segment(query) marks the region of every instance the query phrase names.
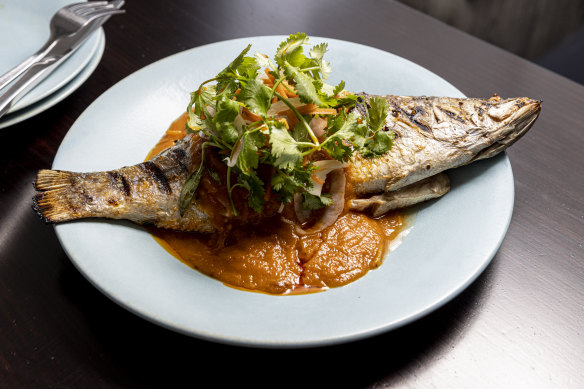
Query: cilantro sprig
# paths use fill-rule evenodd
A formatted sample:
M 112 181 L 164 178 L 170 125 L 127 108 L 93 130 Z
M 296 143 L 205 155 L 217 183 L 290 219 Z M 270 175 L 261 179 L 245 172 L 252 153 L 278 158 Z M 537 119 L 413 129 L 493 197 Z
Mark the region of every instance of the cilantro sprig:
M 249 194 L 248 205 L 260 214 L 264 209 L 267 185 L 282 203 L 291 202 L 295 193 L 302 194 L 303 207 L 316 209 L 333 203 L 329 195 L 314 196 L 308 193 L 312 187 L 311 174 L 316 168 L 308 157 L 316 151 L 324 150 L 332 158 L 342 162 L 349 161 L 356 151 L 367 157 L 375 157 L 386 153 L 392 146 L 393 133 L 385 130 L 385 121 L 388 111 L 387 101 L 381 98 L 372 98 L 367 106 L 361 97 L 344 92 L 344 80 L 334 87 L 326 83 L 332 68 L 324 58 L 329 45 L 322 43 L 312 46 L 306 55 L 304 49 L 310 39 L 303 32 L 291 35 L 278 46 L 273 60 L 260 52 L 248 57 L 251 45 L 247 46 L 233 61 L 213 78 L 205 81 L 189 97 L 187 126 L 188 132 L 202 132 L 205 138 L 200 164 L 185 182 L 179 203 L 182 216 L 194 197 L 204 172 L 208 172 L 217 182 L 224 182 L 234 215 L 238 214 L 233 199 L 233 191 L 237 186 L 246 189 Z M 316 136 L 310 125 L 311 115 L 303 115 L 291 100 L 290 95 L 298 96 L 301 103 L 326 109 L 327 125 L 323 136 Z M 214 148 L 226 156 L 227 176 L 224 180 L 213 171 L 205 168 L 205 149 Z M 276 116 L 270 109 L 275 101 L 281 101 L 295 118 L 296 125 L 291 129 L 286 118 Z M 271 165 L 273 173 L 267 183 L 257 173 L 260 164 Z M 264 71 L 271 76 L 268 83 L 262 75 Z M 361 106 L 359 110 L 353 109 L 357 103 Z

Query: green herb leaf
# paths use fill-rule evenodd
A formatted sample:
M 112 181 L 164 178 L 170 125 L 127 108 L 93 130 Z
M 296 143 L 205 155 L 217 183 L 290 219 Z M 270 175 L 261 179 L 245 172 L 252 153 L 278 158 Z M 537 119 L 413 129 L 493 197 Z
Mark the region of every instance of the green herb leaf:
M 239 137 L 238 130 L 233 122 L 223 121 L 225 122 L 216 123 L 216 127 L 218 131 L 220 138 L 225 142 L 231 146 L 233 146 Z
M 293 177 L 285 173 L 284 171 L 279 170 L 276 174 L 272 175 L 271 181 L 271 185 L 274 191 L 277 195 L 279 201 L 286 203 L 293 201 L 293 194 L 302 189 L 302 185 L 296 182 Z
M 312 182 L 310 178 L 311 172 L 315 169 L 314 164 L 310 163 L 304 166 L 297 166 L 290 171 L 286 172 L 278 169 L 271 179 L 271 185 L 278 198 L 278 200 L 284 203 L 292 202 L 294 193 L 312 189 Z
M 343 97 L 338 99 L 338 102 L 339 106 L 350 106 L 350 107 L 354 106 L 358 96 L 354 95 L 347 95 Z
M 251 48 L 251 44 L 248 44 L 236 58 L 225 68 L 218 74 L 218 78 L 225 75 L 234 74 L 236 69 L 242 64 L 244 57 L 249 51 Z
M 181 217 L 184 216 L 185 211 L 192 201 L 199 185 L 202 177 L 205 158 L 205 149 L 208 144 L 206 141 L 201 147 L 201 161 L 199 167 L 188 177 L 183 186 L 180 197 L 179 202 L 179 210 Z
M 271 70 L 277 69 L 276 68 L 276 66 L 270 59 L 267 55 L 257 52 L 254 55 L 257 64 L 262 68 L 267 68 Z
M 206 105 L 207 106 L 211 106 L 215 97 L 215 86 L 210 86 L 208 87 L 200 87 L 198 90 L 191 93 L 191 99 L 187 108 L 188 115 L 187 126 L 194 130 L 199 130 L 205 126 L 205 121 L 200 117 L 204 115 Z
M 351 142 L 357 149 L 361 149 L 365 144 L 367 140 L 367 136 L 369 131 L 367 125 L 364 123 L 359 123 L 355 129 L 354 128 L 352 139 L 351 137 Z
M 267 112 L 271 104 L 271 91 L 263 82 L 257 79 L 253 79 L 245 83 L 242 88 L 241 92 L 237 97 L 239 101 L 243 101 L 250 110 L 254 113 L 266 118 Z
M 304 209 L 311 210 L 316 210 L 333 204 L 333 200 L 329 194 L 324 194 L 320 196 L 316 196 L 308 193 L 302 193 L 302 205 Z
M 294 80 L 297 93 L 299 95 L 301 102 L 306 103 L 313 103 L 321 107 L 322 103 L 319 97 L 312 78 L 298 68 L 294 66 L 287 62 L 285 62 L 283 66 L 286 77 Z
M 302 163 L 302 153 L 299 149 L 297 143 L 285 127 L 280 127 L 281 123 L 275 122 L 270 128 L 269 141 L 272 147 L 271 152 L 275 158 L 274 165 L 275 166 L 281 169 L 292 169 L 297 164 Z
M 214 118 L 215 122 L 233 122 L 238 114 L 239 114 L 240 106 L 237 102 L 225 97 L 221 97 L 217 102 L 216 107 L 216 112 Z
M 391 149 L 393 142 L 393 132 L 379 131 L 374 135 L 374 137 L 366 142 L 365 147 L 361 152 L 364 157 L 377 157 L 382 155 L 386 153 Z
M 322 59 L 327 50 L 328 46 L 325 42 L 317 45 L 313 46 L 309 53 L 310 56 L 313 60 L 311 64 L 318 67 L 320 73 L 320 77 L 318 76 L 318 72 L 312 74 L 318 79 L 321 78 L 325 80 L 327 79 L 332 70 L 329 63 Z
M 353 150 L 351 146 L 343 142 L 344 141 L 336 136 L 329 141 L 325 144 L 323 144 L 323 148 L 328 152 L 331 157 L 339 161 L 344 162 L 348 161 L 353 155 Z
M 242 186 L 248 190 L 249 194 L 248 201 L 248 205 L 257 212 L 261 213 L 263 210 L 265 202 L 264 195 L 265 194 L 263 185 L 263 181 L 254 173 L 247 175 L 238 175 L 238 183 Z
M 342 79 L 339 84 L 336 86 L 335 87 L 333 91 L 333 96 L 337 96 L 338 94 L 344 90 L 345 86 L 345 83 Z
M 387 101 L 383 98 L 379 97 L 372 97 L 369 102 L 371 108 L 368 109 L 369 118 L 370 122 L 371 130 L 375 133 L 381 130 L 385 125 L 386 118 L 388 114 L 389 110 L 389 106 Z
M 292 133 L 292 138 L 298 142 L 310 142 L 311 140 L 307 130 L 305 126 L 301 123 L 297 123 L 294 127 Z M 309 122 L 312 119 L 308 119 Z
M 199 168 L 189 176 L 182 188 L 179 205 L 180 205 L 180 215 L 183 216 L 187 207 L 189 206 L 200 183 L 201 177 L 202 177 L 203 169 Z
M 200 117 L 200 115 L 196 114 L 192 108 L 196 101 L 197 97 L 194 91 L 191 95 L 191 100 L 187 108 L 188 117 L 186 125 L 190 129 L 194 131 L 200 130 L 204 125 L 204 121 Z
M 240 76 L 249 79 L 254 79 L 257 75 L 260 68 L 255 57 L 244 57 L 242 63 L 238 66 L 237 71 Z
M 323 82 L 319 80 L 315 80 L 317 81 L 313 81 L 313 85 L 314 85 L 321 103 L 321 106 L 326 107 L 333 107 L 338 105 L 338 101 L 331 92 L 333 92 L 333 88 Z M 330 95 L 328 91 L 328 90 L 330 90 Z
M 332 123 L 327 131 L 329 138 L 322 145 L 333 158 L 343 162 L 347 161 L 352 157 L 353 151 L 353 147 L 350 145 L 355 143 L 360 144 L 364 143 L 363 136 L 365 131 L 363 126 L 359 123 L 359 115 L 352 111 L 349 115 L 345 115 L 342 113 L 333 119 Z
M 285 41 L 281 43 L 277 50 L 275 57 L 276 63 L 282 67 L 286 61 L 293 66 L 300 66 L 304 61 L 306 57 L 302 53 L 303 50 L 302 45 L 308 44 L 308 38 L 305 33 L 299 33 L 290 35 Z
M 222 182 L 220 177 L 218 173 L 210 167 L 207 167 L 207 171 L 210 176 L 218 183 L 221 184 Z
M 247 132 L 241 137 L 241 150 L 237 160 L 236 165 L 244 174 L 249 175 L 258 167 L 259 159 L 258 151 L 259 147 L 263 146 L 263 136 L 257 132 L 253 133 Z

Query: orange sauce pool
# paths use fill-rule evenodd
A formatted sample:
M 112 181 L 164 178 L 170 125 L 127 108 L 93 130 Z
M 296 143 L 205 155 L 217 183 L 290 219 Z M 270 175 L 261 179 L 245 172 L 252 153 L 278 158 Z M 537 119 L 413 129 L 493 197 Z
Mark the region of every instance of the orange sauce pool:
M 170 253 L 190 267 L 233 287 L 273 294 L 306 293 L 345 285 L 363 276 L 370 270 L 379 266 L 391 240 L 397 236 L 404 225 L 404 216 L 397 212 L 387 214 L 376 220 L 358 212 L 348 212 L 343 215 L 331 226 L 318 233 L 310 235 L 298 235 L 292 225 L 282 221 L 279 215 L 263 220 L 259 225 L 234 227 L 224 245 L 217 247 L 217 239 L 214 235 L 182 232 L 153 228 L 149 229 L 156 241 Z M 185 135 L 186 113 L 173 122 L 163 137 L 148 155 L 147 160 L 157 154 Z

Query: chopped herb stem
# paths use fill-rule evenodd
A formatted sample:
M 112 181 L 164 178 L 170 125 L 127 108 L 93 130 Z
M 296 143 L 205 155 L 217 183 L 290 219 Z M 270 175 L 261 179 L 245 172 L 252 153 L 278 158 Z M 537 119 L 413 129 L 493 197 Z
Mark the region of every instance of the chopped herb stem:
M 281 77 L 275 82 L 271 90 L 270 99 L 269 98 L 270 102 L 274 96 L 274 95 L 276 92 L 277 87 L 280 85 L 285 78 L 286 77 Z
M 289 92 L 294 93 L 292 94 L 296 94 L 296 92 L 292 89 L 285 83 L 282 83 L 283 87 Z
M 238 213 L 233 201 L 232 194 L 233 189 L 240 184 L 236 184 L 232 187 L 230 183 L 231 181 L 231 170 L 232 170 L 231 166 L 228 166 L 227 172 L 226 183 L 228 194 L 229 201 L 233 211 L 234 215 L 234 216 L 238 216 Z
M 303 125 L 316 146 L 318 146 L 319 142 L 316 136 L 312 130 L 310 126 L 306 121 L 302 114 L 288 101 L 288 99 L 279 94 L 280 93 L 275 92 L 276 97 L 277 97 L 293 111 L 299 120 Z

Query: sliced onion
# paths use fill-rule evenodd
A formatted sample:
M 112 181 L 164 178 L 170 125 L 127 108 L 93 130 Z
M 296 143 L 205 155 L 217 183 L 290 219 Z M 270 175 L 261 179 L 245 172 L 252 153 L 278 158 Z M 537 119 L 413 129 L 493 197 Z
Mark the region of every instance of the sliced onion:
M 296 217 L 300 223 L 304 223 L 308 221 L 311 217 L 312 211 L 308 209 L 305 209 L 302 204 L 302 195 L 297 193 L 295 194 L 294 195 L 294 208 L 296 216 Z
M 322 187 L 325 182 L 327 175 L 332 171 L 336 169 L 340 169 L 346 165 L 336 160 L 322 160 L 314 162 L 314 164 L 317 168 L 311 175 L 311 180 L 313 184 L 312 189 L 308 193 L 316 196 L 320 196 L 322 191 Z
M 279 207 L 277 211 L 277 213 L 282 213 L 285 207 L 285 204 L 282 202 Z
M 278 101 L 272 104 L 267 112 L 268 116 L 275 116 L 277 113 L 285 111 L 289 109 L 289 108 L 285 103 L 280 100 L 278 100 Z M 301 106 L 305 103 L 301 103 L 299 97 L 294 97 L 296 98 L 289 98 L 288 101 L 296 108 L 300 107 Z
M 235 145 L 235 149 L 233 152 L 231 157 L 227 157 L 223 159 L 229 167 L 232 167 L 236 165 L 237 160 L 242 148 L 242 143 L 240 139 L 239 142 Z
M 214 117 L 216 113 L 215 108 L 211 106 L 208 105 L 206 106 L 205 107 L 208 113 L 211 117 Z
M 312 130 L 317 137 L 324 135 L 326 127 L 327 127 L 327 119 L 325 118 L 319 118 L 316 117 L 311 120 L 309 124 Z
M 243 118 L 240 113 L 235 117 L 234 122 L 234 124 L 239 134 L 241 134 L 243 126 L 246 124 L 249 124 L 249 122 L 244 119 Z
M 327 207 L 321 217 L 312 227 L 307 230 L 303 230 L 302 228 L 297 228 L 296 233 L 300 235 L 310 235 L 319 232 L 333 224 L 341 214 L 344 208 L 345 187 L 346 179 L 344 170 L 339 168 L 334 170 L 330 174 L 331 185 L 330 187 L 332 195 L 333 204 Z M 296 208 L 296 202 L 295 204 L 295 210 Z

